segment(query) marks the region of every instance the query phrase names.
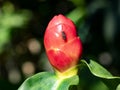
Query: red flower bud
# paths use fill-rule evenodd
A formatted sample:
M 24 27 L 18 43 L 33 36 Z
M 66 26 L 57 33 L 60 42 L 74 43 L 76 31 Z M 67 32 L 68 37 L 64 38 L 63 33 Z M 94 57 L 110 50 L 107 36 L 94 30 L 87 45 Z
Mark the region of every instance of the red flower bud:
M 59 16 L 55 16 L 49 23 L 46 29 L 46 30 L 44 38 L 44 43 L 47 55 L 49 60 L 51 64 L 57 71 L 62 72 L 63 72 L 76 65 L 77 64 L 82 52 L 82 46 L 80 38 L 77 35 L 75 26 L 71 20 L 62 15 L 57 15 Z

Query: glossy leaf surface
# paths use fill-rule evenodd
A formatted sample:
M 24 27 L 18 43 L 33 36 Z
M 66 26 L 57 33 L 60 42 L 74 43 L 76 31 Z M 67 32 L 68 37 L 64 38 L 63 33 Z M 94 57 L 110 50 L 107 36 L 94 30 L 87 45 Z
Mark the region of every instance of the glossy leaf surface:
M 77 85 L 79 80 L 78 76 L 77 75 L 69 78 L 63 78 L 65 79 L 61 78 L 63 79 L 57 77 L 54 73 L 44 72 L 40 73 L 39 73 L 27 79 L 21 86 L 18 90 L 68 90 L 70 85 Z
M 107 85 L 110 90 L 116 90 L 116 88 L 120 88 L 118 86 L 120 83 L 120 77 L 114 76 L 99 64 L 92 60 L 91 60 L 88 62 L 84 61 L 86 60 L 81 60 L 81 65 L 83 65 L 84 67 L 84 65 L 88 67 L 90 71 L 94 76 L 99 78 Z
M 78 83 L 80 79 L 77 75 L 67 78 L 61 78 L 56 75 L 56 74 L 48 72 L 41 72 L 43 73 L 39 73 L 27 79 L 21 86 L 18 90 L 69 90 L 69 87 L 72 85 L 78 85 Z M 84 68 L 84 66 L 87 66 L 89 69 L 91 73 L 92 74 L 96 77 L 100 78 L 108 87 L 111 90 L 119 90 L 120 86 L 120 77 L 113 76 L 113 75 L 106 70 L 106 69 L 96 62 L 92 60 L 91 60 L 88 62 L 84 61 L 86 60 L 81 60 L 80 64 L 80 68 Z

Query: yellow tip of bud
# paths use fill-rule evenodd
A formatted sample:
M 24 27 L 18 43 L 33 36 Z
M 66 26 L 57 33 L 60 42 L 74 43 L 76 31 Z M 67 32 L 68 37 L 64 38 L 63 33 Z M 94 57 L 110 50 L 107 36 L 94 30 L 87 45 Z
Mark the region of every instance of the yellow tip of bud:
M 55 72 L 58 77 L 59 78 L 63 79 L 71 77 L 75 75 L 77 75 L 78 70 L 77 66 L 73 66 L 75 67 L 72 67 L 64 72 L 60 72 L 55 69 Z

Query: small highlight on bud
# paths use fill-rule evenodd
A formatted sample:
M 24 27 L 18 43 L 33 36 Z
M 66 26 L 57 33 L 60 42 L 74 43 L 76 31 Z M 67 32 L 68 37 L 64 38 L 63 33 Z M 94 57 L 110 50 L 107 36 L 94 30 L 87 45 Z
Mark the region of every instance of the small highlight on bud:
M 49 60 L 49 61 L 55 70 L 55 72 L 61 76 L 63 75 L 64 76 L 70 74 L 77 74 L 77 65 L 82 53 L 82 43 L 80 39 L 77 35 L 76 28 L 73 22 L 68 18 L 60 14 L 61 15 L 54 16 L 52 20 L 49 23 L 46 29 L 44 37 L 44 44 L 47 56 Z

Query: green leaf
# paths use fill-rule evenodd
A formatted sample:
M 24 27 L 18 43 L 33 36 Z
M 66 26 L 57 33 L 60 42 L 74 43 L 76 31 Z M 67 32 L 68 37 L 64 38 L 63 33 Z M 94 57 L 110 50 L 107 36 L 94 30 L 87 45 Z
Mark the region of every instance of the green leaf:
M 79 81 L 79 79 L 77 75 L 73 76 L 69 78 L 63 78 L 65 79 L 61 78 L 58 78 L 54 73 L 46 72 L 42 72 L 40 73 L 39 73 L 31 77 L 26 80 L 25 81 L 20 87 L 18 90 L 68 90 L 69 88 L 69 86 L 73 85 L 77 85 Z
M 85 8 L 77 7 L 79 8 L 76 8 L 72 11 L 66 15 L 66 16 L 72 20 L 76 25 L 77 26 L 78 26 L 82 23 L 79 23 L 83 20 L 87 13 Z
M 117 90 L 118 90 L 119 86 L 117 85 L 120 85 L 120 77 L 114 76 L 99 64 L 96 62 L 92 60 L 91 60 L 88 62 L 84 61 L 86 60 L 81 60 L 81 65 L 84 65 L 88 67 L 91 73 L 95 76 L 99 78 L 107 85 L 110 90 L 116 90 L 117 87 Z
M 120 90 L 120 84 L 118 85 L 116 90 Z
M 28 24 L 26 23 L 30 20 L 31 16 L 31 13 L 27 10 L 21 10 L 18 12 L 19 11 L 15 11 L 15 9 L 13 5 L 14 4 L 12 4 L 8 2 L 6 2 L 1 9 L 2 11 L 0 14 L 0 53 L 4 50 L 4 46 L 10 42 L 11 36 L 11 32 L 13 29 L 11 28 L 19 27 L 23 27 L 23 25 Z
M 79 6 L 84 6 L 85 4 L 85 0 L 70 0 L 74 5 Z

